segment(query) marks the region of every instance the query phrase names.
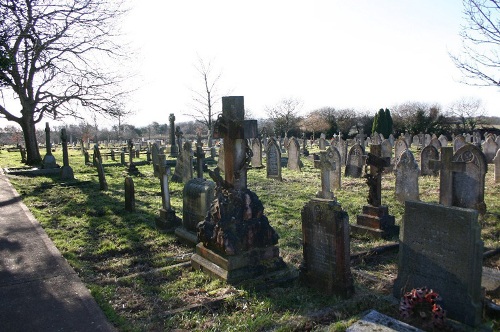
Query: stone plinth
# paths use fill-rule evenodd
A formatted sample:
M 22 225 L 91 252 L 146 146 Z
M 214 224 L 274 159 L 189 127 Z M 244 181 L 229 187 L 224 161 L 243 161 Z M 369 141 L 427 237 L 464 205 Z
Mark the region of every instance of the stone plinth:
M 243 252 L 237 255 L 226 255 L 207 248 L 202 243 L 198 243 L 196 247 L 196 253 L 192 256 L 191 261 L 193 268 L 201 270 L 213 276 L 231 283 L 236 283 L 256 277 L 263 277 L 270 276 L 275 272 L 285 269 L 286 265 L 279 255 L 279 248 L 276 246 L 271 246 L 260 248 L 255 248 L 251 250 Z
M 364 235 L 377 239 L 386 239 L 396 235 L 399 233 L 399 226 L 395 225 L 395 217 L 389 214 L 387 206 L 381 206 L 377 207 L 369 205 L 365 205 L 361 214 L 357 216 L 357 225 L 351 225 L 351 231 L 353 234 Z
M 155 218 L 155 223 L 157 228 L 164 231 L 172 231 L 181 224 L 181 219 L 176 216 L 174 210 L 161 208 L 160 210 L 159 208 L 160 216 Z

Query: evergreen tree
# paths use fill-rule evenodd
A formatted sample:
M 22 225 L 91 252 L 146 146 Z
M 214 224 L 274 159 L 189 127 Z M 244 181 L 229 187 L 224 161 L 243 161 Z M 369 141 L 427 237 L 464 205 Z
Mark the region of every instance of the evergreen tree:
M 384 133 L 384 137 L 388 138 L 391 133 L 392 135 L 393 131 L 393 122 L 391 114 L 389 109 L 386 108 L 385 111 L 385 118 L 387 122 L 387 131 L 388 132 Z
M 379 118 L 377 132 L 387 138 L 386 134 L 388 130 L 388 125 L 386 117 L 386 113 L 385 113 L 384 109 L 381 108 L 378 113 L 378 120 Z

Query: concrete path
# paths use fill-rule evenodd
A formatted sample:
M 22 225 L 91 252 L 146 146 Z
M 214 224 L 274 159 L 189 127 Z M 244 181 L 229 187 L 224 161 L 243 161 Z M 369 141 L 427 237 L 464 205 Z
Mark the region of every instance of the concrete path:
M 0 168 L 0 331 L 115 331 L 114 327 L 109 323 L 88 290 L 54 245 L 40 225 L 21 200 L 18 194 Z

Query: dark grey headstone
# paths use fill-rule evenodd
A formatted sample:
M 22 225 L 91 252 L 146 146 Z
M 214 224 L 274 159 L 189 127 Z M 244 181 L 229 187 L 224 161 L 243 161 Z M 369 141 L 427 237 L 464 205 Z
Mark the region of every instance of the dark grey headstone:
M 281 152 L 280 148 L 278 144 L 275 140 L 271 138 L 268 143 L 268 147 L 266 153 L 267 158 L 266 161 L 267 177 L 281 180 Z
M 437 176 L 439 171 L 436 168 L 430 167 L 429 161 L 432 160 L 439 160 L 439 150 L 438 150 L 431 144 L 422 149 L 420 156 L 421 168 L 421 175 L 428 175 Z
M 473 210 L 428 203 L 407 201 L 405 205 L 405 212 L 400 240 L 399 261 L 399 271 L 394 287 L 394 296 L 400 298 L 402 294 L 415 288 L 428 287 L 439 293 L 442 298 L 441 305 L 450 318 L 471 326 L 478 326 L 481 322 L 482 305 L 481 298 L 481 282 L 483 245 L 477 211 Z
M 349 151 L 346 164 L 345 172 L 345 176 L 349 176 L 352 177 L 357 178 L 361 177 L 363 164 L 364 164 L 363 155 L 364 155 L 364 151 L 360 144 L 354 144 Z

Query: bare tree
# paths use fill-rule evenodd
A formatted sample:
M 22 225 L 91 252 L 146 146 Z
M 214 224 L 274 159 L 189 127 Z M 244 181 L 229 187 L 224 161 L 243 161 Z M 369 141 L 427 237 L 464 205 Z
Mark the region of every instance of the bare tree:
M 500 86 L 500 56 L 498 52 L 500 45 L 500 1 L 494 0 L 463 0 L 465 21 L 462 27 L 460 35 L 462 39 L 462 51 L 457 55 L 449 54 L 455 64 L 462 72 L 464 76 L 463 83 L 480 86 Z
M 208 146 L 211 147 L 213 134 L 215 117 L 220 113 L 220 110 L 215 110 L 214 106 L 220 101 L 221 97 L 218 93 L 217 87 L 218 87 L 219 80 L 222 74 L 221 72 L 215 72 L 211 61 L 206 62 L 202 59 L 198 57 L 198 62 L 195 68 L 202 79 L 203 84 L 201 89 L 191 89 L 193 96 L 192 98 L 193 102 L 192 108 L 190 116 L 197 122 L 205 126 L 208 133 Z
M 460 129 L 464 132 L 473 131 L 476 129 L 477 125 L 481 123 L 485 112 L 480 99 L 470 98 L 462 98 L 451 104 L 448 109 L 448 117 L 456 118 L 460 124 L 459 130 Z
M 289 133 L 292 129 L 298 128 L 301 118 L 299 114 L 301 110 L 302 104 L 300 100 L 293 98 L 288 98 L 282 100 L 278 103 L 272 107 L 266 106 L 265 110 L 268 116 L 272 121 L 274 126 L 274 130 L 276 135 L 283 135 L 287 138 Z
M 0 8 L 0 92 L 7 91 L 12 92 L 19 104 L 19 109 L 14 109 L 3 102 L 0 106 L 0 116 L 16 123 L 22 128 L 26 147 L 28 164 L 38 164 L 41 160 L 34 127 L 47 115 L 84 117 L 82 112 L 109 114 L 113 115 L 114 104 L 121 99 L 124 93 L 120 88 L 123 77 L 109 68 L 118 68 L 112 63 L 124 58 L 125 50 L 114 41 L 117 36 L 117 20 L 124 12 L 122 0 L 67 0 L 63 1 L 35 0 L 1 0 Z

